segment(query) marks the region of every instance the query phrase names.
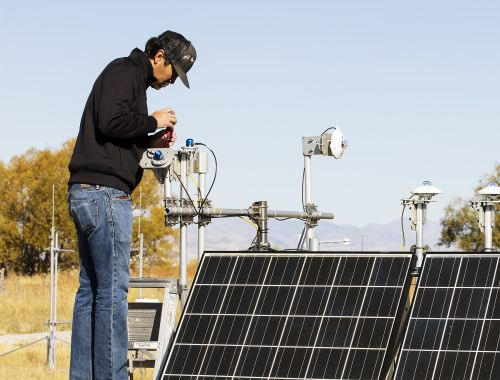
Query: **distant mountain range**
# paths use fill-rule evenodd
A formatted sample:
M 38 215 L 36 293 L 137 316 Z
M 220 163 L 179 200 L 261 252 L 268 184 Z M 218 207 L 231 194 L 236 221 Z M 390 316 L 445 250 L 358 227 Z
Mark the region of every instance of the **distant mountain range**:
M 321 250 L 330 251 L 401 251 L 403 247 L 403 241 L 400 220 L 387 224 L 370 224 L 360 227 L 349 225 L 343 225 L 330 222 L 320 222 L 316 230 L 316 235 L 322 241 L 350 239 L 350 245 L 325 243 L 321 244 Z M 251 244 L 256 232 L 255 228 L 240 218 L 222 218 L 213 220 L 206 230 L 206 250 L 217 251 L 246 250 Z M 283 249 L 296 248 L 303 226 L 302 222 L 295 220 L 278 221 L 269 220 L 269 241 L 274 249 Z M 441 229 L 440 223 L 428 220 L 424 227 L 424 244 L 428 245 L 432 251 L 439 251 L 450 250 L 445 247 L 437 245 Z M 196 255 L 197 249 L 196 226 L 189 226 L 188 231 L 188 251 L 190 255 Z M 404 222 L 405 228 L 406 248 L 407 252 L 415 242 L 415 232 L 411 230 L 409 221 L 406 218 Z

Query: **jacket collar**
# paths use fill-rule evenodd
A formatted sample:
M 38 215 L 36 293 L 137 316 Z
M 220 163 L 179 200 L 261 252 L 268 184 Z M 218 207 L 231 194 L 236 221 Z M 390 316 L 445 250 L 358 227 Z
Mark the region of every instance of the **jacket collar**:
M 146 86 L 150 86 L 156 79 L 153 74 L 153 69 L 150 61 L 143 51 L 137 48 L 136 48 L 130 53 L 129 57 L 139 68 L 144 79 Z

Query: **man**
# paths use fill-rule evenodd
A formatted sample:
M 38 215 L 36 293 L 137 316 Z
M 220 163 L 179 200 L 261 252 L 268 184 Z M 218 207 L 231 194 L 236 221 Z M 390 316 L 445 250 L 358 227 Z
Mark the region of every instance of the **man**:
M 84 109 L 78 136 L 69 167 L 70 174 L 68 199 L 69 209 L 77 230 L 80 261 L 80 285 L 75 298 L 71 348 L 70 379 L 127 379 L 127 352 L 128 342 L 127 325 L 129 269 L 129 262 L 132 237 L 132 213 L 130 195 L 141 180 L 143 172 L 139 165 L 142 154 L 148 147 L 169 147 L 175 140 L 174 127 L 177 121 L 174 110 L 167 108 L 148 114 L 146 92 L 149 86 L 160 89 L 174 83 L 178 76 L 189 89 L 189 84 L 186 74 L 196 60 L 196 52 L 192 44 L 181 35 L 170 30 L 148 40 L 144 52 L 136 48 L 129 56 L 112 61 L 97 78 Z

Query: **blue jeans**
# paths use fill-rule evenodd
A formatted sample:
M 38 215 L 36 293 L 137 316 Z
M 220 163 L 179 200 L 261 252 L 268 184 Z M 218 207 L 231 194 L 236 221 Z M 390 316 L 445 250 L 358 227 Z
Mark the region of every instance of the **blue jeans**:
M 102 186 L 72 184 L 69 189 L 68 200 L 69 210 L 77 229 L 80 264 L 79 286 L 75 299 L 73 317 L 70 370 L 70 380 L 120 380 L 128 378 L 127 367 L 128 334 L 127 327 L 129 268 L 130 252 L 132 236 L 132 213 L 130 196 L 119 190 Z

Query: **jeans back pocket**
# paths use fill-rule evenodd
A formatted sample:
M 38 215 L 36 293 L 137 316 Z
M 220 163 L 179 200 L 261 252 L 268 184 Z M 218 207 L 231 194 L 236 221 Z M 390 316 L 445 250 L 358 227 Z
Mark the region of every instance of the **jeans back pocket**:
M 92 233 L 95 229 L 97 225 L 98 207 L 96 198 L 78 199 L 72 199 L 70 196 L 70 213 L 74 220 L 76 226 L 78 230 L 86 234 Z

